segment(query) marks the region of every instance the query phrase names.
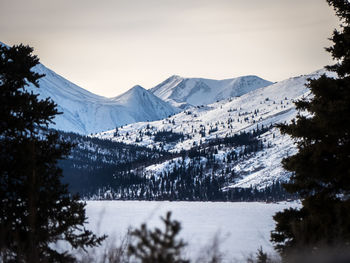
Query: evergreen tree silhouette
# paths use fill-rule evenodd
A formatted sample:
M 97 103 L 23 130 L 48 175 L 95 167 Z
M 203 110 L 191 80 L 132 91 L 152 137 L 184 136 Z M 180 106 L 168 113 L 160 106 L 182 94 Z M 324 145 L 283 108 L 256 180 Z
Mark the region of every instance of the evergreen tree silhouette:
M 181 229 L 181 224 L 177 221 L 171 219 L 171 212 L 168 211 L 165 218 L 161 218 L 165 226 L 163 231 L 158 228 L 151 230 L 147 228 L 146 224 L 142 224 L 140 229 L 136 229 L 130 233 L 134 237 L 134 241 L 129 245 L 128 250 L 130 256 L 136 259 L 132 262 L 153 263 L 189 263 L 189 260 L 183 258 L 183 250 L 187 244 L 181 239 L 177 237 Z
M 98 237 L 83 227 L 87 219 L 85 213 L 85 204 L 79 201 L 79 196 L 72 196 L 68 193 L 67 186 L 61 183 L 62 171 L 57 166 L 57 161 L 68 155 L 72 146 L 70 143 L 61 140 L 57 132 L 48 130 L 48 126 L 58 113 L 55 103 L 50 99 L 40 99 L 33 92 L 28 90 L 29 84 L 34 88 L 39 88 L 39 79 L 44 76 L 32 71 L 33 67 L 39 64 L 39 59 L 32 52 L 32 47 L 21 45 L 11 47 L 0 46 L 0 168 L 0 259 L 5 262 L 71 262 L 75 259 L 65 251 L 59 252 L 53 249 L 53 244 L 61 240 L 68 242 L 73 248 L 82 248 L 99 245 L 105 237 Z
M 350 250 L 350 137 L 350 2 L 346 0 L 327 0 L 328 4 L 333 7 L 341 21 L 341 29 L 334 31 L 332 38 L 333 46 L 326 49 L 337 62 L 332 66 L 326 68 L 337 73 L 337 78 L 330 77 L 324 74 L 319 79 L 309 80 L 308 87 L 312 93 L 312 97 L 304 98 L 295 103 L 299 113 L 293 123 L 279 126 L 282 133 L 290 135 L 295 141 L 299 152 L 283 160 L 283 167 L 292 172 L 291 181 L 284 186 L 291 193 L 298 193 L 302 199 L 302 208 L 286 210 L 275 215 L 276 227 L 271 236 L 277 250 L 286 257 L 292 253 L 319 253 L 322 247 L 344 247 Z M 305 110 L 309 115 L 302 114 Z

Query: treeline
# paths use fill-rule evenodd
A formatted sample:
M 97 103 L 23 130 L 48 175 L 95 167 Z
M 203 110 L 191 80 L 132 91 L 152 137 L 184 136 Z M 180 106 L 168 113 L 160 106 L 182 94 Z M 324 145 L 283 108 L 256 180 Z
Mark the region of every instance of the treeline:
M 157 178 L 153 177 L 149 179 L 131 174 L 127 174 L 127 176 L 122 177 L 120 181 L 114 185 L 101 188 L 93 194 L 85 195 L 85 199 L 100 200 L 133 200 L 166 201 L 256 201 L 275 202 L 280 201 L 297 199 L 298 195 L 292 195 L 285 191 L 281 182 L 277 181 L 272 183 L 272 185 L 259 189 L 255 187 L 239 188 L 222 188 L 225 184 L 225 177 L 207 176 L 202 180 L 198 178 L 195 179 L 191 176 L 183 176 L 170 178 L 172 175 Z
M 62 133 L 63 138 L 77 144 L 69 159 L 61 161 L 60 165 L 63 170 L 64 182 L 68 183 L 72 192 L 77 192 L 85 198 L 102 199 L 143 200 L 177 200 L 200 201 L 255 201 L 259 200 L 270 201 L 286 200 L 293 197 L 288 195 L 282 188 L 280 183 L 276 182 L 269 187 L 259 190 L 255 188 L 228 188 L 241 176 L 234 171 L 234 166 L 245 158 L 267 147 L 259 137 L 273 127 L 267 127 L 261 126 L 249 132 L 242 132 L 233 136 L 212 140 L 207 143 L 196 146 L 189 150 L 174 154 L 164 151 L 127 144 L 83 136 L 71 133 Z M 167 141 L 177 139 L 183 135 L 164 131 L 159 131 L 156 140 Z M 144 168 L 152 165 L 161 164 L 165 162 L 170 166 L 159 173 L 153 172 Z
M 160 161 L 172 158 L 173 154 L 155 149 L 151 149 L 144 147 L 117 142 L 85 136 L 74 133 L 69 133 L 60 131 L 61 138 L 74 144 L 75 146 L 71 152 L 69 158 L 59 161 L 59 166 L 63 171 L 63 182 L 68 184 L 71 192 L 75 193 L 79 193 L 83 196 L 93 192 L 102 187 L 108 185 L 115 180 L 115 176 L 116 171 L 125 171 L 135 169 L 141 166 L 147 166 Z

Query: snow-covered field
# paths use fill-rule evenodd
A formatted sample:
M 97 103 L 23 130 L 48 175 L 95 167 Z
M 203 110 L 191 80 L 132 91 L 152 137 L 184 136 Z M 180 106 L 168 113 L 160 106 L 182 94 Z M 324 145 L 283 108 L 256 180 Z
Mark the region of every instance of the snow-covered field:
M 163 228 L 160 217 L 165 215 L 167 211 L 172 211 L 172 218 L 181 222 L 182 226 L 182 230 L 179 235 L 189 244 L 186 251 L 189 257 L 195 259 L 202 253 L 207 253 L 211 244 L 213 244 L 213 240 L 217 235 L 219 242 L 219 249 L 224 253 L 225 262 L 240 262 L 251 254 L 255 254 L 258 248 L 262 246 L 264 250 L 269 253 L 273 253 L 273 248 L 270 242 L 270 232 L 274 227 L 274 222 L 272 217 L 276 212 L 292 206 L 297 207 L 298 203 L 284 203 L 270 204 L 254 202 L 238 202 L 234 203 L 226 202 L 173 202 L 127 201 L 88 201 L 86 209 L 89 220 L 88 228 L 99 234 L 108 234 L 111 239 L 119 240 L 124 235 L 129 227 L 138 228 L 142 223 L 146 223 L 152 229 L 156 226 Z

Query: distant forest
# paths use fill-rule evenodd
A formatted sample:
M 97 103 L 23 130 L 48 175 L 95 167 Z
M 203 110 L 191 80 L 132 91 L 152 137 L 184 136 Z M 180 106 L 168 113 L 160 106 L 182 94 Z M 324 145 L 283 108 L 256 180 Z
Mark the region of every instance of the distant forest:
M 195 146 L 190 150 L 177 153 L 170 153 L 165 151 L 105 140 L 83 136 L 73 133 L 60 132 L 63 139 L 74 143 L 75 146 L 69 158 L 58 162 L 64 173 L 63 183 L 68 183 L 71 192 L 80 194 L 82 198 L 100 200 L 108 199 L 123 200 L 141 200 L 206 201 L 277 201 L 298 198 L 287 193 L 282 186 L 282 183 L 278 181 L 265 188 L 259 189 L 254 187 L 246 188 L 230 188 L 238 176 L 232 167 L 243 158 L 269 147 L 264 145 L 259 136 L 272 128 L 263 126 L 250 132 L 242 132 L 233 136 L 219 139 L 214 139 L 204 144 Z M 155 137 L 157 141 L 167 142 L 180 139 L 183 135 L 169 131 L 160 131 Z M 174 167 L 159 174 L 155 174 L 145 170 L 145 167 L 155 164 L 159 164 L 167 161 Z M 224 148 L 227 153 L 224 159 L 215 159 L 215 153 Z

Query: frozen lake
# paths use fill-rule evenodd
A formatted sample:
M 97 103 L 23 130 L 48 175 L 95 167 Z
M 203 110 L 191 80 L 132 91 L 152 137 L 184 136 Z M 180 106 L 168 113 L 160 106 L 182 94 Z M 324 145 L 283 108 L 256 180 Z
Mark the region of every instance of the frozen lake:
M 149 228 L 157 226 L 163 229 L 163 224 L 161 223 L 160 216 L 165 216 L 167 211 L 172 211 L 172 218 L 181 222 L 182 228 L 180 235 L 189 245 L 186 250 L 189 257 L 193 258 L 197 258 L 199 254 L 206 250 L 205 247 L 213 243 L 213 237 L 218 236 L 220 250 L 224 253 L 226 259 L 230 261 L 233 259 L 239 261 L 251 254 L 254 254 L 261 245 L 266 252 L 273 253 L 273 248 L 270 240 L 270 232 L 274 227 L 274 222 L 272 217 L 276 212 L 292 206 L 298 206 L 298 204 L 285 202 L 274 204 L 270 204 L 254 202 L 238 202 L 234 203 L 226 202 L 170 202 L 166 201 L 162 202 L 144 201 L 87 201 L 86 211 L 89 219 L 88 229 L 100 234 L 106 234 L 118 241 L 127 231 L 129 227 L 137 228 L 143 223 L 147 223 Z

